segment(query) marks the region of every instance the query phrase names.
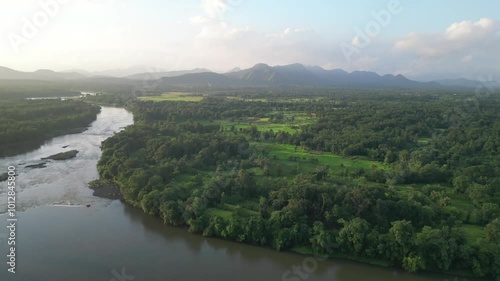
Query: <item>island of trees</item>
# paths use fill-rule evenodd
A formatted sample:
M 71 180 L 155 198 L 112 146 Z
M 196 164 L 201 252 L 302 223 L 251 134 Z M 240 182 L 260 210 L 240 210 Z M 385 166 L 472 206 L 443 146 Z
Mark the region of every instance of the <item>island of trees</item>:
M 302 253 L 349 259 L 389 266 L 401 267 L 410 272 L 435 271 L 500 280 L 500 157 L 500 101 L 495 95 L 470 107 L 465 102 L 474 98 L 473 94 L 435 93 L 358 93 L 354 90 L 314 96 L 315 90 L 306 89 L 299 93 L 280 94 L 258 91 L 245 95 L 235 95 L 223 92 L 185 101 L 179 98 L 158 102 L 158 97 L 129 103 L 129 108 L 134 112 L 135 124 L 102 143 L 103 154 L 97 166 L 101 177 L 118 185 L 125 201 L 172 225 L 187 226 L 190 232 L 246 243 Z

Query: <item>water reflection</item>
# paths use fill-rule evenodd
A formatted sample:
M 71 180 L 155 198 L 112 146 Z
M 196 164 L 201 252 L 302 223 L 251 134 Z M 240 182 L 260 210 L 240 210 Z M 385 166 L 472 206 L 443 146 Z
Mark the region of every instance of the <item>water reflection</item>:
M 7 167 L 11 165 L 16 166 L 16 171 L 18 175 L 16 182 L 16 188 L 18 195 L 17 210 L 21 211 L 34 207 L 55 204 L 68 204 L 83 205 L 100 203 L 104 205 L 107 201 L 92 196 L 92 191 L 87 188 L 88 181 L 98 177 L 96 165 L 101 154 L 100 145 L 102 141 L 118 132 L 123 127 L 133 123 L 133 117 L 131 113 L 122 108 L 103 107 L 97 118 L 86 131 L 79 134 L 66 135 L 54 138 L 35 150 L 9 157 L 0 158 L 0 171 L 7 171 Z M 69 150 L 79 150 L 77 157 L 69 160 L 61 161 L 41 160 L 41 158 Z M 8 199 L 4 188 L 0 192 L 0 213 L 5 212 L 7 208 L 6 203 Z M 46 168 L 36 169 L 25 167 L 47 162 Z
M 125 205 L 122 211 L 131 223 L 138 224 L 137 228 L 143 228 L 145 240 L 154 241 L 161 239 L 168 245 L 174 245 L 176 249 L 180 244 L 184 251 L 189 251 L 189 256 L 196 260 L 200 257 L 207 259 L 194 265 L 201 271 L 209 264 L 212 270 L 219 272 L 220 276 L 225 276 L 221 273 L 233 268 L 240 268 L 242 264 L 246 266 L 237 275 L 230 276 L 223 280 L 251 280 L 255 279 L 264 280 L 282 280 L 283 274 L 288 270 L 293 271 L 293 267 L 303 265 L 306 256 L 283 252 L 278 252 L 270 249 L 195 235 L 188 233 L 185 228 L 173 227 L 164 225 L 160 219 L 146 215 L 141 210 Z M 341 281 L 348 280 L 392 280 L 415 281 L 445 280 L 442 275 L 412 275 L 399 270 L 383 268 L 346 261 L 332 260 L 322 261 L 318 260 L 316 269 L 310 275 L 305 271 L 303 277 L 308 275 L 307 280 L 337 280 Z M 291 280 L 304 279 L 292 273 L 286 276 Z M 209 260 L 217 260 L 215 264 Z

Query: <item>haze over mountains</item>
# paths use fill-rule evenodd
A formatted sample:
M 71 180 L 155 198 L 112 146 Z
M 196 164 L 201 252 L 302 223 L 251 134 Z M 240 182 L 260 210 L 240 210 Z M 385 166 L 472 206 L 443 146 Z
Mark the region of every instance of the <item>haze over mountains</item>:
M 80 70 L 75 70 L 64 72 L 57 72 L 50 70 L 39 70 L 32 72 L 23 72 L 0 66 L 0 79 L 13 80 L 37 80 L 52 81 L 89 80 L 111 78 L 115 83 L 121 80 L 146 81 L 155 80 L 159 84 L 166 86 L 216 86 L 220 87 L 243 86 L 310 86 L 333 87 L 370 87 L 421 88 L 440 87 L 444 86 L 466 88 L 474 88 L 480 85 L 484 85 L 496 88 L 500 86 L 499 82 L 492 82 L 482 83 L 478 81 L 463 79 L 438 80 L 431 82 L 420 82 L 408 79 L 402 75 L 394 75 L 390 74 L 380 75 L 374 72 L 364 71 L 356 71 L 349 73 L 341 69 L 326 70 L 318 66 L 306 66 L 299 63 L 281 66 L 270 66 L 262 62 L 250 68 L 241 70 L 237 67 L 226 73 L 216 73 L 204 68 L 198 68 L 190 70 L 168 71 L 147 71 L 130 75 L 130 69 L 126 70 L 115 70 L 104 72 L 96 72 L 92 73 Z M 121 76 L 125 73 L 129 75 Z

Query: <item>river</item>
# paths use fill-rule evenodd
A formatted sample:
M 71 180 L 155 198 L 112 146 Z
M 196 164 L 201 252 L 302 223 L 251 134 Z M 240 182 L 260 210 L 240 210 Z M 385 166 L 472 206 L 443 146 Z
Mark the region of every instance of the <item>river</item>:
M 381 281 L 444 281 L 446 276 L 411 275 L 395 269 L 382 268 L 344 261 L 331 260 L 323 261 L 309 257 L 189 234 L 184 228 L 165 226 L 161 220 L 144 214 L 141 210 L 133 208 L 120 202 L 94 197 L 86 184 L 97 177 L 96 164 L 100 156 L 100 143 L 133 122 L 132 114 L 121 108 L 103 107 L 95 122 L 83 133 L 63 136 L 54 138 L 35 151 L 0 159 L 0 171 L 7 171 L 7 165 L 16 165 L 18 174 L 16 183 L 18 188 L 16 243 L 16 274 L 7 272 L 7 209 L 6 182 L 0 183 L 0 244 L 0 280 L 5 281 L 101 281 L 209 280 L 226 281 L 283 280 L 298 281 L 303 280 L 356 281 L 360 280 Z M 40 158 L 71 149 L 80 150 L 76 158 L 60 162 L 53 161 L 48 163 L 46 168 L 38 169 L 23 168 L 27 165 L 41 163 Z

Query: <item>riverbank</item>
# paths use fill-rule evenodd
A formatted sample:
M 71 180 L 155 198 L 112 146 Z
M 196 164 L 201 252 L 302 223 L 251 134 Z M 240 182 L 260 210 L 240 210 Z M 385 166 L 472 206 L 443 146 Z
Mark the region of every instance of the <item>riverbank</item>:
M 120 200 L 123 198 L 118 186 L 114 183 L 108 180 L 98 179 L 89 182 L 89 188 L 93 190 L 93 196 L 94 196 L 107 199 L 116 200 Z
M 0 107 L 0 119 L 9 120 L 0 124 L 0 157 L 7 157 L 31 151 L 40 148 L 43 144 L 49 140 L 59 136 L 73 134 L 79 134 L 85 131 L 91 123 L 95 121 L 97 114 L 101 111 L 100 107 L 76 100 L 42 100 L 2 100 Z M 50 113 L 50 118 L 46 118 L 49 111 Z

